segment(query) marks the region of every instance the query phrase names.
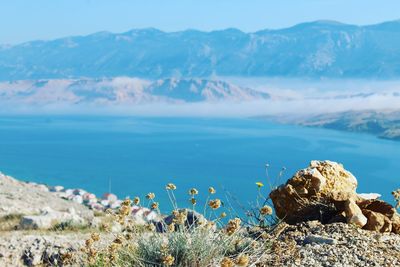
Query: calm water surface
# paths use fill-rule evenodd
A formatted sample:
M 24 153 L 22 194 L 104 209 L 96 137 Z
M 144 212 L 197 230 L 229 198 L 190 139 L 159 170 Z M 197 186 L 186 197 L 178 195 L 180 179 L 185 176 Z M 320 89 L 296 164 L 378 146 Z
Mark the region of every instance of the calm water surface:
M 121 197 L 128 196 L 142 195 L 154 191 L 162 202 L 167 198 L 164 189 L 166 183 L 173 182 L 178 186 L 178 200 L 186 204 L 188 199 L 187 188 L 196 187 L 205 194 L 209 185 L 214 185 L 222 195 L 223 188 L 245 203 L 252 200 L 256 192 L 255 181 L 263 181 L 267 184 L 264 167 L 266 163 L 270 164 L 270 179 L 274 181 L 281 168 L 285 166 L 287 170 L 282 180 L 289 178 L 298 169 L 306 167 L 311 159 L 328 159 L 341 162 L 359 179 L 359 192 L 378 192 L 383 194 L 385 199 L 391 201 L 390 191 L 400 186 L 400 142 L 388 141 L 365 135 L 274 124 L 254 119 L 153 118 L 119 117 L 0 117 L 0 171 L 21 179 L 74 188 L 79 187 L 98 194 L 108 191 L 111 179 L 111 191 Z

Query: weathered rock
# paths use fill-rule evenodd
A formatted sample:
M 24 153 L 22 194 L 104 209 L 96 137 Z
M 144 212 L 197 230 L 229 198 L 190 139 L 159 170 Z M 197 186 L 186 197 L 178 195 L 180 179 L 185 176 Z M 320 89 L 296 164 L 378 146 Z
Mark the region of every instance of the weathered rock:
M 337 207 L 334 205 L 338 202 L 343 202 L 355 196 L 356 194 L 357 180 L 352 174 L 344 169 L 342 165 L 329 161 L 312 161 L 309 167 L 299 171 L 284 185 L 271 192 L 270 196 L 273 202 L 277 216 L 282 219 L 291 224 L 303 221 L 312 220 L 319 220 L 323 222 L 327 222 L 338 213 Z
M 332 238 L 320 236 L 318 235 L 308 235 L 310 236 L 306 236 L 303 242 L 305 244 L 313 244 L 311 243 L 324 244 L 333 245 L 337 244 L 337 240 Z
M 367 223 L 364 227 L 364 229 L 369 230 L 381 232 L 391 232 L 392 230 L 392 224 L 390 219 L 381 213 L 376 212 L 369 210 L 363 209 L 363 213 L 367 218 L 368 219 Z
M 292 224 L 312 220 L 318 220 L 324 223 L 329 223 L 343 221 L 343 213 L 346 222 L 368 230 L 399 233 L 400 231 L 400 216 L 393 206 L 381 200 L 377 199 L 380 195 L 375 193 L 361 194 L 356 193 L 357 182 L 356 178 L 341 165 L 337 163 L 329 161 L 312 161 L 309 167 L 299 171 L 285 184 L 272 191 L 270 195 L 276 211 L 276 215 L 287 223 Z
M 178 211 L 179 214 L 183 214 L 184 216 L 183 220 L 183 224 L 188 228 L 196 227 L 200 225 L 204 225 L 208 222 L 207 221 L 203 215 L 193 210 L 182 209 Z M 156 230 L 159 232 L 165 232 L 167 226 L 172 224 L 173 223 L 178 224 L 174 222 L 179 219 L 173 214 L 171 214 L 163 219 L 163 220 L 155 222 Z
M 353 199 L 350 199 L 345 202 L 345 211 L 347 223 L 353 224 L 356 225 L 361 228 L 365 226 L 367 223 L 367 219 L 360 208 Z
M 67 212 L 63 212 L 55 211 L 48 207 L 45 207 L 40 215 L 36 215 L 24 216 L 21 218 L 20 225 L 20 229 L 48 229 L 52 227 L 57 224 L 66 223 L 70 223 L 74 225 L 82 225 L 86 223 L 84 219 L 77 215 L 74 209 L 71 209 Z

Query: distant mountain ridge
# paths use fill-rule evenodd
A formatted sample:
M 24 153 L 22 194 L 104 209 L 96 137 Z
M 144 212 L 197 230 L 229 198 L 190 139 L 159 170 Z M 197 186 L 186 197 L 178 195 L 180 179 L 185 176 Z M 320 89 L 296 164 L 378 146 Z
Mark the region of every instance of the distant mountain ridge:
M 60 103 L 72 105 L 84 104 L 105 105 L 126 105 L 156 103 L 175 103 L 216 102 L 223 101 L 238 102 L 265 99 L 269 98 L 269 94 L 238 86 L 227 82 L 218 80 L 211 80 L 188 78 L 184 79 L 170 78 L 153 81 L 126 77 L 117 77 L 115 78 L 99 78 L 95 79 L 87 78 L 76 79 L 28 80 L 24 80 L 9 82 L 0 82 L 0 103 L 10 103 L 39 106 L 59 104 Z
M 367 26 L 358 26 L 329 21 L 316 21 L 278 30 L 265 30 L 252 33 L 245 33 L 236 29 L 230 29 L 208 32 L 193 30 L 167 33 L 154 29 L 134 30 L 117 34 L 106 32 L 101 32 L 86 36 L 67 37 L 50 41 L 34 41 L 12 46 L 6 45 L 0 46 L 0 80 L 47 79 L 57 79 L 87 77 L 91 78 L 125 76 L 153 79 L 172 77 L 248 76 L 258 76 L 360 78 L 368 77 L 383 78 L 391 78 L 400 77 L 400 20 Z

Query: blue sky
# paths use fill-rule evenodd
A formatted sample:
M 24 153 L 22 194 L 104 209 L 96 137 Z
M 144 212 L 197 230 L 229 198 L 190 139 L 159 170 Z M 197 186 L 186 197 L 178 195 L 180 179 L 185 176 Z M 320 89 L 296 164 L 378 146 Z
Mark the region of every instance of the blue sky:
M 255 31 L 267 28 L 284 28 L 302 22 L 323 19 L 337 20 L 342 22 L 356 24 L 372 24 L 384 21 L 400 19 L 400 0 L 395 0 L 0 0 L 0 43 L 9 43 L 13 44 L 36 39 L 50 39 L 72 35 L 82 35 L 104 30 L 115 32 L 122 32 L 135 28 L 155 27 L 167 31 L 176 31 L 190 28 L 204 30 L 212 30 L 233 27 L 246 31 Z

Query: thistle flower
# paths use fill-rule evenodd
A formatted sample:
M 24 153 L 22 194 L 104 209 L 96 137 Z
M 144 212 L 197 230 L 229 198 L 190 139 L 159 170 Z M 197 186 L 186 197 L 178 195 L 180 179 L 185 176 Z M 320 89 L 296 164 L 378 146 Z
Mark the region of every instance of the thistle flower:
M 216 192 L 215 188 L 213 187 L 209 187 L 208 191 L 209 191 L 210 194 L 215 194 Z
M 163 257 L 163 264 L 167 266 L 172 266 L 174 263 L 175 262 L 175 258 L 171 255 L 166 255 L 168 256 Z
M 211 208 L 215 210 L 216 209 L 218 209 L 221 205 L 221 201 L 220 199 L 216 199 L 214 200 L 210 200 L 208 204 Z
M 153 202 L 151 205 L 151 209 L 158 209 L 159 205 L 159 203 L 157 202 Z
M 226 257 L 225 258 L 224 257 L 220 263 L 220 267 L 233 267 L 234 265 L 234 263 L 230 258 Z
M 191 196 L 195 195 L 198 195 L 198 190 L 195 188 L 191 188 L 189 191 L 189 195 L 193 195 Z
M 240 255 L 236 260 L 236 265 L 242 267 L 244 267 L 248 266 L 249 262 L 249 257 L 247 255 L 243 254 L 244 255 Z
M 273 210 L 270 206 L 266 205 L 264 206 L 260 209 L 260 213 L 263 215 L 271 215 L 273 212 Z
M 139 205 L 140 203 L 140 198 L 139 197 L 135 197 L 133 200 L 133 202 L 135 205 Z
M 166 185 L 166 189 L 169 190 L 176 190 L 177 188 L 173 183 L 169 183 Z
M 147 199 L 151 200 L 155 198 L 155 194 L 151 192 L 152 193 L 148 193 L 146 196 Z
M 265 185 L 261 182 L 257 182 L 255 183 L 258 187 L 259 188 L 263 187 Z

